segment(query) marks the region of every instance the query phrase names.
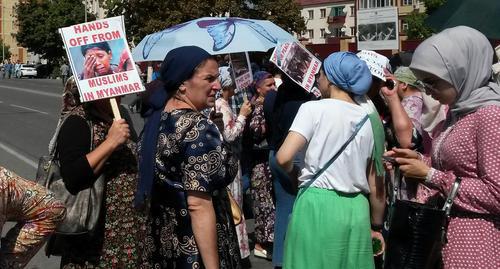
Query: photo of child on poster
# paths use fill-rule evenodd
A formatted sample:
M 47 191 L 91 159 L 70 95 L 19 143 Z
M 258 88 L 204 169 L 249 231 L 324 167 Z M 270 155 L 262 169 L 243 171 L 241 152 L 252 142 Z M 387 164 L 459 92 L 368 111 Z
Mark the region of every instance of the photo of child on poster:
M 108 75 L 133 70 L 133 66 L 131 61 L 131 57 L 126 49 L 126 45 L 123 39 L 115 39 L 117 40 L 106 41 L 88 44 L 82 46 L 70 48 L 70 52 L 75 65 L 76 70 L 80 80 L 84 80 L 96 77 Z

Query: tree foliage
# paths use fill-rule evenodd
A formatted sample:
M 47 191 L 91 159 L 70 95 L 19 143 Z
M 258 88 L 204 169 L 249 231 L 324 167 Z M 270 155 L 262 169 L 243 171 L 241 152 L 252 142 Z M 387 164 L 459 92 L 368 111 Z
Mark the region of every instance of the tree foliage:
M 405 18 L 405 22 L 409 23 L 408 24 L 408 28 L 407 33 L 409 39 L 424 39 L 429 37 L 435 32 L 425 24 L 425 19 L 437 9 L 447 1 L 445 0 L 423 0 L 426 8 L 426 13 L 420 13 L 415 11 Z
M 2 58 L 2 51 L 0 51 L 0 63 L 1 63 L 5 62 L 3 61 L 10 58 L 11 57 L 10 46 L 6 44 L 4 44 L 2 39 L 0 39 L 0 50 L 4 50 L 3 52 L 5 57 Z
M 85 16 L 85 10 L 82 0 L 27 0 L 25 1 L 20 1 L 16 4 L 14 12 L 19 30 L 15 36 L 19 44 L 32 52 L 40 55 L 45 59 L 52 63 L 61 61 L 66 54 L 61 37 L 58 31 L 59 28 L 68 26 L 84 22 Z M 94 20 L 95 16 L 88 14 L 88 20 Z
M 305 29 L 305 24 L 300 14 L 300 10 L 295 1 L 285 0 L 204 0 L 200 1 L 186 0 L 171 0 L 167 1 L 147 0 L 131 0 L 127 1 L 115 0 L 105 0 L 105 8 L 108 10 L 107 17 L 122 15 L 125 17 L 127 36 L 129 40 L 136 44 L 145 36 L 183 22 L 202 17 L 208 17 L 227 16 L 270 20 L 289 32 L 298 32 Z
M 424 3 L 426 8 L 426 13 L 430 15 L 431 14 L 437 9 L 441 6 L 447 1 L 445 0 L 423 0 Z

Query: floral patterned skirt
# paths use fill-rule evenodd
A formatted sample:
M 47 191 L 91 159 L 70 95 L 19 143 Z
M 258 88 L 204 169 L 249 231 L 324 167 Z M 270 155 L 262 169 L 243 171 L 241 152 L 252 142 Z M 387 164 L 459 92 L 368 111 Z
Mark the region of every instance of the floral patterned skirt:
M 268 162 L 260 163 L 255 165 L 252 171 L 251 182 L 251 193 L 253 201 L 253 207 L 255 218 L 255 234 L 257 243 L 272 243 L 274 239 L 275 208 L 272 195 L 273 190 L 272 187 L 272 179 L 269 167 Z

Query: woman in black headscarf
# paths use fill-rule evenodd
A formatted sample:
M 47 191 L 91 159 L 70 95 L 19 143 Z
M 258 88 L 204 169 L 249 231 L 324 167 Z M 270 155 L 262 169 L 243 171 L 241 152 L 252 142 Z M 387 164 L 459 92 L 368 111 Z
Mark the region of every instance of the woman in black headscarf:
M 140 160 L 140 180 L 136 200 L 138 206 L 150 204 L 150 219 L 146 251 L 150 266 L 154 268 L 240 268 L 239 247 L 227 195 L 225 189 L 235 176 L 238 167 L 226 145 L 223 145 L 222 137 L 215 125 L 199 111 L 214 106 L 216 93 L 221 87 L 218 77 L 218 64 L 207 52 L 197 47 L 191 46 L 177 48 L 168 53 L 161 67 L 161 79 L 164 85 L 152 92 L 147 107 L 150 109 L 143 114 L 148 118 L 139 144 Z

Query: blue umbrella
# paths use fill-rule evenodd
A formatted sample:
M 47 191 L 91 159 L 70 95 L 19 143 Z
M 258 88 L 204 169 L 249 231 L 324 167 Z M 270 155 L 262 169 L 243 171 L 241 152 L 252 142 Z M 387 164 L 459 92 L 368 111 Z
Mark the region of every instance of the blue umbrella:
M 173 26 L 162 31 L 151 34 L 145 37 L 132 51 L 133 58 L 136 62 L 151 61 L 162 61 L 168 52 L 173 49 L 181 46 L 194 45 L 202 48 L 213 55 L 249 51 L 266 51 L 274 47 L 279 43 L 291 41 L 296 41 L 295 37 L 270 21 L 264 20 L 256 20 L 233 17 L 205 17 Z

